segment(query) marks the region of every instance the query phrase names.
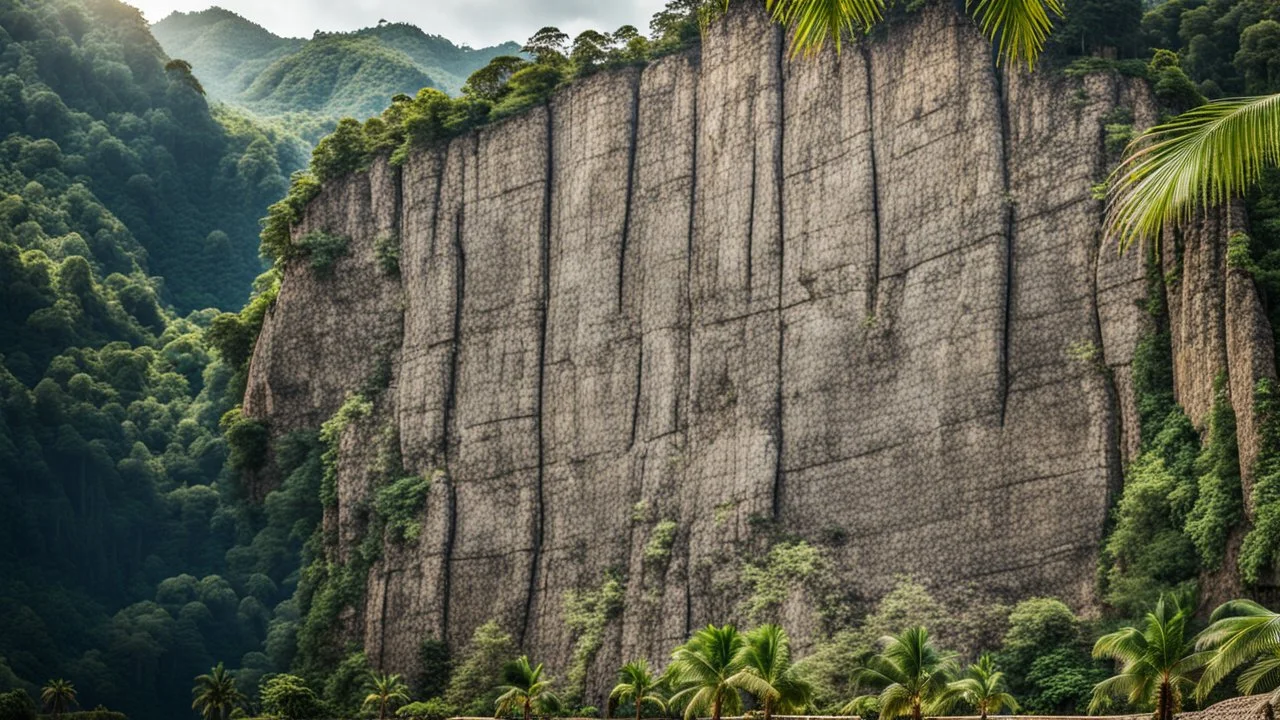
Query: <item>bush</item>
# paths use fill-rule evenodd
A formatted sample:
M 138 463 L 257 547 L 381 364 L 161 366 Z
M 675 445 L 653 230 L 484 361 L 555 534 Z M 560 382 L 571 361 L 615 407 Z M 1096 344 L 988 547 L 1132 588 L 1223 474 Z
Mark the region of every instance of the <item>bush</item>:
M 259 695 L 263 711 L 270 715 L 277 716 L 283 720 L 310 720 L 326 715 L 326 709 L 312 690 L 308 688 L 302 678 L 292 675 L 281 674 L 267 677 L 262 684 Z
M 270 438 L 267 426 L 260 422 L 243 416 L 241 409 L 237 407 L 224 414 L 220 421 L 230 452 L 228 462 L 232 469 L 240 472 L 253 471 L 261 468 L 266 462 Z
M 21 689 L 16 689 L 0 695 L 0 720 L 37 720 L 36 705 L 28 693 Z
M 374 247 L 376 260 L 384 273 L 389 276 L 398 276 L 400 272 L 400 261 L 401 245 L 399 236 L 393 232 L 376 238 Z
M 412 720 L 444 720 L 456 716 L 457 710 L 439 697 L 435 697 L 426 701 L 414 702 L 399 708 L 396 713 L 399 717 L 408 718 Z
M 459 664 L 454 669 L 444 699 L 449 705 L 468 715 L 477 716 L 487 716 L 492 714 L 497 693 L 494 689 L 501 681 L 503 667 L 516 652 L 516 646 L 511 636 L 500 627 L 496 621 L 491 620 L 475 630 Z
M 298 243 L 302 255 L 309 258 L 310 267 L 317 277 L 324 278 L 330 277 L 334 266 L 339 259 L 349 254 L 349 238 L 318 231 L 313 231 L 303 236 Z
M 451 660 L 448 645 L 433 637 L 427 637 L 421 644 L 419 654 L 421 671 L 416 684 L 416 694 L 430 698 L 438 698 L 444 694 L 449 684 L 451 669 Z
M 412 542 L 420 536 L 422 526 L 420 519 L 421 512 L 432 484 L 430 478 L 423 476 L 409 476 L 401 479 L 378 490 L 375 499 L 375 509 L 385 522 L 385 528 L 389 538 L 397 542 Z

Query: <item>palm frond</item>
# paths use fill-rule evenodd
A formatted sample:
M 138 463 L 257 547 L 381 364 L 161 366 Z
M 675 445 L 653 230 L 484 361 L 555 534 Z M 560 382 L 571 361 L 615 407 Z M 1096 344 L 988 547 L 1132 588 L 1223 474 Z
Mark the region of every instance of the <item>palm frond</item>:
M 766 0 L 766 7 L 772 14 L 774 20 L 791 30 L 792 54 L 810 54 L 822 49 L 829 40 L 839 52 L 844 36 L 867 31 L 883 18 L 884 0 Z
M 1064 16 L 1063 0 L 967 0 L 967 6 L 984 33 L 994 42 L 998 43 L 999 57 L 1014 65 L 1024 59 L 1029 68 L 1033 68 L 1053 28 L 1051 15 Z
M 1125 159 L 1112 175 L 1106 225 L 1107 235 L 1116 238 L 1122 251 L 1136 243 L 1155 242 L 1166 225 L 1189 222 L 1195 212 L 1239 197 L 1258 181 L 1264 169 L 1280 161 L 1280 95 L 1219 100 L 1194 109 L 1170 121 L 1147 130 L 1130 145 Z
M 1238 680 L 1238 690 L 1244 694 L 1252 694 L 1276 689 L 1280 684 L 1280 654 L 1262 658 L 1242 672 Z

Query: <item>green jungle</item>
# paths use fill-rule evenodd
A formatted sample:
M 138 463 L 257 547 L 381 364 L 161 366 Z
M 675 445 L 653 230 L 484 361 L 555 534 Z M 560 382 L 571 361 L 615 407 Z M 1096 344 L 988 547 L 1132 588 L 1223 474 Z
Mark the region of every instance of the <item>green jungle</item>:
M 423 637 L 421 677 L 382 676 L 356 647 L 334 647 L 328 634 L 339 609 L 364 586 L 360 563 L 329 569 L 319 551 L 322 511 L 333 484 L 337 434 L 352 415 L 370 411 L 357 399 L 316 432 L 294 434 L 268 449 L 266 428 L 240 414 L 250 354 L 287 262 L 306 262 L 321 273 L 344 251 L 341 239 L 315 234 L 294 242 L 290 231 L 323 182 L 363 169 L 381 153 L 400 163 L 411 150 L 542 105 L 556 89 L 592 73 L 698 49 L 701 27 L 722 10 L 720 3 L 672 0 L 648 27 L 567 35 L 546 27 L 525 42 L 472 51 L 402 23 L 300 40 L 281 38 L 223 9 L 175 15 L 153 26 L 120 0 L 0 0 L 0 508 L 0 719 L 155 720 L 184 717 L 352 718 L 552 715 L 646 717 L 826 713 L 891 718 L 946 714 L 1138 712 L 1160 717 L 1280 686 L 1280 619 L 1272 597 L 1201 608 L 1197 581 L 1216 572 L 1237 572 L 1248 589 L 1280 569 L 1280 387 L 1256 388 L 1266 441 L 1252 497 L 1258 516 L 1237 557 L 1227 558 L 1225 539 L 1244 509 L 1231 406 L 1220 401 L 1202 438 L 1174 400 L 1166 310 L 1152 293 L 1156 332 L 1142 342 L 1134 370 L 1144 442 L 1115 507 L 1097 571 L 1105 611 L 1083 617 L 1054 597 L 978 609 L 942 601 L 911 576 L 875 605 L 842 614 L 812 653 L 793 656 L 785 629 L 769 624 L 709 626 L 675 648 L 664 670 L 638 660 L 623 666 L 608 698 L 584 698 L 581 668 L 548 669 L 519 653 L 509 628 L 485 624 L 458 653 Z M 1036 71 L 1075 76 L 1106 72 L 1148 78 L 1169 117 L 1219 98 L 1280 92 L 1280 0 L 1067 0 Z M 1280 173 L 1265 170 L 1247 196 L 1254 234 L 1233 238 L 1229 261 L 1251 269 L 1273 324 L 1280 322 Z M 797 540 L 742 568 L 746 619 L 779 602 L 778 589 L 826 572 L 816 548 Z M 384 489 L 376 500 L 385 531 L 415 535 L 425 480 L 409 477 Z M 609 583 L 571 603 L 570 622 L 598 635 L 621 591 Z M 260 503 L 252 500 L 244 478 L 272 451 L 284 481 Z M 1105 130 L 1117 160 L 1136 134 L 1131 117 L 1116 116 Z M 888 8 L 889 16 L 917 11 L 928 0 L 910 0 Z M 653 537 L 648 553 L 670 551 L 670 529 Z

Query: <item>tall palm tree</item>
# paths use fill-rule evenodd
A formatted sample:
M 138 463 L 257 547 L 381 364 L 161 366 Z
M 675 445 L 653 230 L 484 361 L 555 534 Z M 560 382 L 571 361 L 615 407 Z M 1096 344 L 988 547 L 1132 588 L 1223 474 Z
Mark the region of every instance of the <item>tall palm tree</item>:
M 1254 663 L 1239 675 L 1236 688 L 1245 695 L 1275 690 L 1269 699 L 1270 704 L 1280 703 L 1280 614 L 1249 600 L 1235 600 L 1226 603 L 1216 609 L 1211 617 L 1211 624 L 1197 637 L 1197 648 L 1212 653 L 1196 688 L 1196 697 L 1201 700 L 1223 679 L 1242 665 Z
M 845 713 L 860 713 L 867 709 L 878 709 L 880 717 L 888 719 L 910 716 L 913 720 L 921 720 L 926 713 L 931 713 L 947 701 L 946 692 L 956 670 L 953 658 L 940 652 L 932 643 L 925 628 L 915 627 L 895 636 L 881 638 L 882 651 L 868 659 L 864 667 L 854 671 L 852 678 L 858 688 L 865 686 L 878 689 L 878 694 L 869 694 L 856 697 L 841 711 Z
M 883 19 L 886 0 L 764 0 L 775 20 L 792 30 L 793 52 L 811 52 L 822 48 L 829 40 L 839 49 L 845 36 L 868 31 Z M 998 42 L 1000 56 L 1012 64 L 1023 60 L 1032 68 L 1038 58 L 1052 29 L 1052 15 L 1062 16 L 1064 12 L 1063 0 L 966 0 L 966 8 L 989 38 Z
M 647 661 L 642 658 L 627 663 L 619 670 L 619 681 L 609 695 L 610 703 L 617 702 L 635 701 L 635 720 L 641 720 L 644 704 L 652 705 L 665 712 L 666 707 L 665 700 L 659 692 L 660 680 L 652 676 Z
M 1178 602 L 1161 597 L 1153 610 L 1146 615 L 1143 629 L 1127 627 L 1099 638 L 1093 650 L 1094 658 L 1112 658 L 1119 663 L 1118 674 L 1095 685 L 1090 711 L 1107 707 L 1113 697 L 1124 696 L 1131 705 L 1154 705 L 1156 720 L 1173 720 L 1175 714 L 1181 711 L 1184 692 L 1195 687 L 1194 675 L 1206 662 L 1209 654 L 1196 651 L 1190 632 L 1190 612 L 1182 608 Z
M 496 718 L 507 714 L 518 706 L 522 711 L 524 720 L 530 720 L 535 706 L 541 708 L 547 704 L 557 704 L 558 700 L 551 690 L 551 682 L 542 680 L 543 664 L 532 666 L 527 656 L 523 656 L 508 664 L 502 670 L 503 685 L 498 688 L 502 693 L 496 701 Z
M 77 693 L 72 683 L 64 679 L 51 679 L 41 690 L 41 701 L 49 712 L 56 718 L 60 717 L 62 713 L 68 710 L 77 703 Z
M 736 712 L 740 707 L 741 701 L 736 688 L 729 682 L 741 668 L 739 657 L 744 644 L 743 636 L 730 624 L 720 628 L 710 625 L 696 633 L 673 653 L 673 661 L 668 671 L 672 686 L 679 689 L 669 700 L 672 705 L 685 703 L 684 717 L 688 720 L 709 712 L 711 720 L 720 720 L 723 711 Z
M 948 695 L 956 701 L 962 702 L 974 708 L 982 720 L 986 720 L 989 714 L 998 714 L 1006 708 L 1015 713 L 1020 709 L 1017 701 L 1006 689 L 1003 673 L 997 670 L 989 653 L 983 653 L 975 664 L 970 665 L 964 678 L 954 681 L 948 685 Z
M 803 711 L 812 701 L 813 687 L 798 675 L 791 661 L 788 634 L 778 625 L 767 624 L 746 633 L 744 645 L 739 652 L 735 662 L 742 668 L 728 680 L 729 684 L 754 696 L 759 701 L 765 720 L 772 720 L 774 710 L 785 712 Z
M 379 720 L 386 720 L 388 711 L 399 705 L 408 703 L 410 699 L 407 686 L 399 674 L 381 674 L 371 671 L 367 683 L 369 693 L 363 702 L 362 709 L 377 708 Z
M 195 684 L 192 690 L 193 698 L 192 709 L 198 710 L 204 720 L 227 720 L 233 710 L 244 705 L 247 699 L 237 688 L 234 677 L 226 670 L 223 663 L 218 663 L 209 674 L 203 674 L 195 678 Z

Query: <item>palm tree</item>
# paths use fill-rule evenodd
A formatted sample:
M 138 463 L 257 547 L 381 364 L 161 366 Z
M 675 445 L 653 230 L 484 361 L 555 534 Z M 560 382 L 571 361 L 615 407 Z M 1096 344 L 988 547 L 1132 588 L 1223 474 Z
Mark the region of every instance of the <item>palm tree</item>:
M 864 667 L 854 671 L 852 678 L 858 688 L 864 685 L 879 689 L 879 693 L 855 697 L 841 712 L 848 713 L 861 713 L 864 709 L 877 708 L 881 717 L 888 719 L 909 716 L 914 720 L 922 720 L 925 713 L 930 713 L 946 702 L 948 686 L 956 670 L 953 658 L 940 652 L 932 643 L 925 628 L 915 627 L 895 636 L 881 638 L 882 651 L 868 659 Z
M 193 698 L 192 709 L 199 710 L 204 720 L 227 720 L 233 710 L 244 705 L 246 698 L 237 688 L 234 677 L 225 669 L 223 663 L 219 663 L 209 674 L 203 674 L 195 678 L 195 684 L 192 690 Z
M 1003 673 L 995 669 L 994 661 L 988 653 L 983 653 L 979 658 L 978 662 L 969 666 L 966 677 L 948 684 L 948 694 L 953 698 L 973 707 L 980 715 L 981 720 L 986 720 L 989 714 L 998 714 L 1006 708 L 1015 713 L 1020 709 L 1016 699 L 1006 690 Z
M 783 629 L 777 625 L 767 624 L 745 634 L 745 642 L 735 661 L 742 668 L 727 681 L 731 686 L 745 691 L 758 699 L 763 711 L 764 720 L 772 720 L 774 710 L 786 712 L 803 711 L 812 701 L 813 687 L 798 675 L 790 659 L 789 637 Z
M 1216 609 L 1211 617 L 1211 624 L 1197 637 L 1197 648 L 1212 653 L 1196 688 L 1197 699 L 1202 699 L 1228 675 L 1241 666 L 1253 662 L 1251 666 L 1241 673 L 1237 682 L 1237 688 L 1243 695 L 1276 690 L 1267 701 L 1271 704 L 1280 703 L 1280 613 L 1274 612 L 1251 600 L 1234 600 L 1226 603 Z
M 868 31 L 883 19 L 885 0 L 765 0 L 765 4 L 775 20 L 789 28 L 792 33 L 793 52 L 810 52 L 818 50 L 831 40 L 838 50 L 845 36 Z M 998 42 L 1000 56 L 1012 64 L 1023 60 L 1032 68 L 1039 56 L 1052 29 L 1051 15 L 1063 16 L 1064 11 L 1063 0 L 966 0 L 966 7 L 988 38 Z
M 720 720 L 723 711 L 737 712 L 741 703 L 737 690 L 729 681 L 741 670 L 740 653 L 744 645 L 744 638 L 731 624 L 719 628 L 710 625 L 696 633 L 683 645 L 674 651 L 672 664 L 668 671 L 673 686 L 680 689 L 669 699 L 672 705 L 685 703 L 684 717 L 688 720 L 708 712 L 712 720 Z
M 612 690 L 609 697 L 610 701 L 619 703 L 631 700 L 635 703 L 635 719 L 641 720 L 643 707 L 647 703 L 655 706 L 661 711 L 665 711 L 666 707 L 665 701 L 659 692 L 660 681 L 651 675 L 647 661 L 642 658 L 627 663 L 619 671 L 619 682 Z
M 53 714 L 55 718 L 60 717 L 62 713 L 68 710 L 77 703 L 77 693 L 72 683 L 64 679 L 51 679 L 42 689 L 40 698 L 47 710 Z
M 377 707 L 379 720 L 386 720 L 388 710 L 393 709 L 393 705 L 407 704 L 410 700 L 407 686 L 399 674 L 381 674 L 371 671 L 366 685 L 370 691 L 363 702 L 362 709 Z
M 503 667 L 502 674 L 504 685 L 498 688 L 502 693 L 496 701 L 496 718 L 507 714 L 517 707 L 521 708 L 524 720 L 530 720 L 535 704 L 540 708 L 545 704 L 559 702 L 551 689 L 551 682 L 542 680 L 543 664 L 532 666 L 527 656 L 523 656 Z
M 1181 711 L 1184 691 L 1194 687 L 1193 675 L 1207 661 L 1207 653 L 1197 653 L 1189 633 L 1190 613 L 1177 602 L 1161 597 L 1152 612 L 1146 614 L 1144 629 L 1127 627 L 1099 638 L 1093 650 L 1094 658 L 1114 658 L 1119 664 L 1118 674 L 1095 685 L 1090 711 L 1106 707 L 1114 696 L 1124 696 L 1131 705 L 1155 705 L 1155 720 L 1173 720 L 1175 714 Z

